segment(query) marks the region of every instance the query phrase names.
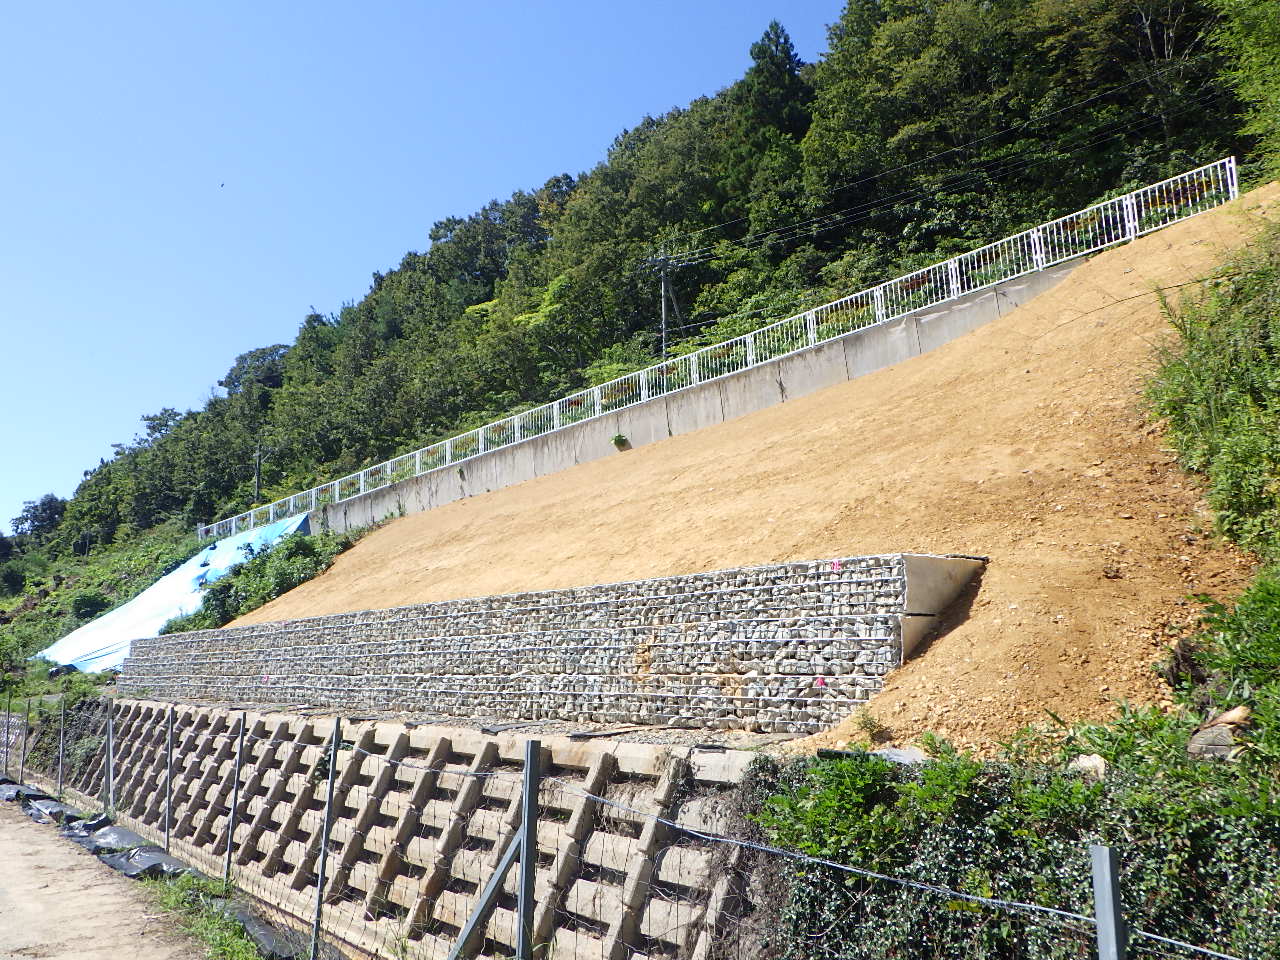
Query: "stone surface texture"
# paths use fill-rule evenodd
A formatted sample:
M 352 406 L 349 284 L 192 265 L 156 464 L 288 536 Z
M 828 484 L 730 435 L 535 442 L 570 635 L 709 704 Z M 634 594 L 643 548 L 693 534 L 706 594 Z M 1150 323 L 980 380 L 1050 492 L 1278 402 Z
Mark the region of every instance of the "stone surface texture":
M 504 715 L 514 719 L 633 723 L 775 732 L 807 732 L 825 727 L 881 690 L 885 674 L 901 663 L 906 578 L 904 554 L 772 565 L 563 590 L 484 597 L 135 640 L 119 683 L 122 694 L 194 701 L 316 704 L 338 708 L 416 711 L 438 716 Z

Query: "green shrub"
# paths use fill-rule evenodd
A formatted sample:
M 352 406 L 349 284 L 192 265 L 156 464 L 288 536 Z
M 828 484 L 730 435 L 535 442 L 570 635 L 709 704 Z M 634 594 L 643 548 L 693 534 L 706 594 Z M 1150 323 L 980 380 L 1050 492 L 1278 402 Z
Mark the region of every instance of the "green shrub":
M 71 602 L 71 610 L 74 616 L 81 620 L 90 620 L 109 608 L 111 604 L 111 600 L 101 592 L 95 591 L 90 591 L 73 596 Z
M 1280 891 L 1280 810 L 1272 803 L 1242 812 L 1221 802 L 1236 789 L 1235 776 L 1221 764 L 1206 764 L 1208 784 L 1135 775 L 1121 766 L 1100 784 L 1066 771 L 1062 764 L 981 763 L 953 753 L 916 768 L 892 764 L 873 756 L 799 761 L 780 768 L 761 760 L 753 772 L 754 820 L 771 843 L 828 861 L 956 891 L 957 897 L 775 855 L 756 862 L 772 875 L 761 910 L 777 909 L 768 954 L 788 958 L 930 958 L 961 955 L 968 960 L 1093 957 L 1090 930 L 1073 933 L 1051 920 L 974 902 L 967 897 L 995 898 L 1054 907 L 1089 916 L 1093 913 L 1088 844 L 1107 843 L 1120 855 L 1122 899 L 1132 926 L 1258 960 L 1280 953 L 1280 919 L 1273 908 Z
M 1160 368 L 1149 390 L 1154 409 L 1168 420 L 1172 439 L 1186 467 L 1204 474 L 1209 483 L 1208 498 L 1222 533 L 1244 546 L 1271 558 L 1280 558 L 1280 228 L 1272 228 L 1223 270 L 1223 275 L 1177 309 L 1168 311 L 1179 340 L 1165 351 Z
M 0 565 L 0 595 L 7 596 L 16 596 L 22 592 L 26 582 L 25 574 L 20 563 L 14 561 L 10 561 Z
M 310 535 L 295 533 L 280 540 L 273 548 L 250 555 L 244 563 L 234 565 L 227 574 L 207 587 L 199 611 L 172 619 L 160 631 L 165 634 L 217 628 L 259 607 L 327 570 L 339 554 L 355 543 L 362 532 L 354 531 L 345 534 L 323 533 Z

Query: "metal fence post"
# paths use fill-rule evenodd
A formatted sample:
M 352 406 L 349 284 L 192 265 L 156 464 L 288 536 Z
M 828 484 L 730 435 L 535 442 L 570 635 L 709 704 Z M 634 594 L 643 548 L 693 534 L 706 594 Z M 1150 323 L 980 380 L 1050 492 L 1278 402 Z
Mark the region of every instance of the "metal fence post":
M 516 960 L 532 960 L 535 887 L 537 859 L 537 848 L 538 798 L 541 775 L 540 767 L 541 751 L 540 740 L 528 740 L 526 744 L 521 804 L 520 871 L 517 891 L 519 926 L 517 930 Z
M 57 767 L 57 797 L 60 801 L 63 799 L 64 785 L 65 728 L 65 692 L 60 700 L 59 737 Z
M 12 689 L 7 691 L 5 714 L 4 755 L 4 775 L 7 776 L 9 771 L 10 761 L 11 727 L 12 705 Z
M 114 727 L 113 708 L 110 698 L 107 703 L 106 746 L 106 763 L 104 779 L 105 803 L 105 811 L 114 812 Z
M 237 815 L 239 802 L 241 775 L 246 729 L 246 714 L 242 711 L 240 718 L 236 755 L 234 765 L 231 806 L 228 815 L 227 833 L 224 869 L 224 884 L 230 884 L 233 843 L 234 835 L 237 825 Z
M 317 870 L 317 889 L 310 947 L 310 960 L 317 960 L 320 942 L 322 914 L 329 839 L 331 827 L 334 787 L 336 778 L 338 747 L 340 742 L 341 720 L 335 717 L 329 756 L 327 789 Z
M 173 743 L 174 709 L 170 704 L 167 713 L 166 746 L 166 787 L 164 821 L 164 846 L 166 853 L 170 852 L 170 839 L 172 819 L 173 787 Z
M 1128 934 L 1121 910 L 1117 863 L 1114 850 L 1108 846 L 1092 844 L 1090 848 L 1097 934 L 1098 960 L 1126 960 Z
M 21 783 L 25 782 L 25 770 L 26 748 L 28 730 L 30 723 L 30 697 L 28 696 L 26 702 L 26 706 L 24 724 L 21 730 L 21 743 L 19 781 Z

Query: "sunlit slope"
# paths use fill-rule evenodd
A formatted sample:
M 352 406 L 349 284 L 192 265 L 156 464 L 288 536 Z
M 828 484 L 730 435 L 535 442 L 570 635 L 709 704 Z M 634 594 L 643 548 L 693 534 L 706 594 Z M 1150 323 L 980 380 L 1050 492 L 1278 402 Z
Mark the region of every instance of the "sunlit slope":
M 942 348 L 888 369 L 749 416 L 393 522 L 341 556 L 329 572 L 237 622 L 250 623 L 467 596 L 586 584 L 794 559 L 893 551 L 955 552 L 990 556 L 991 564 L 968 618 L 894 677 L 877 708 L 903 737 L 927 725 L 963 740 L 985 740 L 1052 711 L 1068 717 L 1101 716 L 1119 696 L 1146 702 L 1163 695 L 1149 668 L 1170 624 L 1193 615 L 1186 594 L 1233 590 L 1248 573 L 1246 562 L 1199 536 L 1210 520 L 1155 429 L 1145 420 L 1140 396 L 1156 344 L 1168 333 L 1156 290 L 1175 296 L 1253 235 L 1280 195 L 1274 183 L 1225 207 L 1098 256 L 1032 303 Z

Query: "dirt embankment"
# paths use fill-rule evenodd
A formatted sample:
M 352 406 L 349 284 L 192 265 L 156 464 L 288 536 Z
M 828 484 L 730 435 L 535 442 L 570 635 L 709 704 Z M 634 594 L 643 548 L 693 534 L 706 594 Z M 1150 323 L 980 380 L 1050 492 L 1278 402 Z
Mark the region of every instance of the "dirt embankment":
M 1100 719 L 1112 713 L 1118 700 L 1158 703 L 1168 694 L 1151 669 L 1172 634 L 1196 617 L 1188 594 L 1233 595 L 1253 572 L 1249 559 L 1215 541 L 1196 483 L 1181 473 L 1158 428 L 1145 417 L 1141 393 L 1157 347 L 1169 334 L 1155 291 L 1173 295 L 1211 272 L 1224 253 L 1245 243 L 1280 195 L 1274 183 L 1235 204 L 1098 256 L 1045 296 L 945 347 L 887 370 L 734 421 L 394 522 L 360 542 L 326 574 L 237 622 L 248 623 L 493 593 L 571 586 L 796 559 L 901 551 L 988 555 L 991 563 L 963 618 L 891 678 L 873 708 L 901 742 L 931 728 L 965 745 L 987 745 L 1052 712 L 1066 719 Z M 814 742 L 838 741 L 849 734 L 839 730 Z

